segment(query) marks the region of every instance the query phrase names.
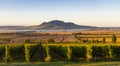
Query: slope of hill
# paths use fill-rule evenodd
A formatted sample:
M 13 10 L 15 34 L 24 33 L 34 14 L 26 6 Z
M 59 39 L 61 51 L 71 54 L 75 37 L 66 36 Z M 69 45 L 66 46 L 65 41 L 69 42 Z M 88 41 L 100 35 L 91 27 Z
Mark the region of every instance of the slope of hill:
M 44 22 L 42 24 L 33 26 L 0 26 L 0 30 L 53 30 L 66 29 L 88 29 L 101 30 L 120 30 L 120 27 L 99 27 L 91 26 L 79 25 L 75 24 L 72 22 L 66 22 L 58 20 L 52 20 L 54 21 Z
M 41 25 L 31 26 L 27 27 L 30 29 L 47 29 L 45 30 L 54 29 L 90 29 L 95 28 L 97 27 L 90 26 L 78 25 L 71 22 L 66 22 L 58 20 L 52 20 L 54 21 L 46 22 L 42 23 Z

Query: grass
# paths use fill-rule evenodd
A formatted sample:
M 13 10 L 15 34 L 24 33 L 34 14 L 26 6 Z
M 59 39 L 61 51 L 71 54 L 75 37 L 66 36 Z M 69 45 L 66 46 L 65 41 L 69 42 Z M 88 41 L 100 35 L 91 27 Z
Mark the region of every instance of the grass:
M 30 62 L 26 63 L 28 62 L 20 63 L 0 63 L 0 66 L 120 66 L 120 61 L 114 62 L 88 62 L 90 63 L 86 62 L 85 63 L 81 62 L 64 62 L 60 61 L 62 62 Z

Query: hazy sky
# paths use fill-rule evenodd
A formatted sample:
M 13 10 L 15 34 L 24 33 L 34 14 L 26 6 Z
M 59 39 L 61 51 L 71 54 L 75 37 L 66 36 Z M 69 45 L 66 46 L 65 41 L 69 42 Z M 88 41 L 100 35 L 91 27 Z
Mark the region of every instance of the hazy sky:
M 84 25 L 102 26 L 120 26 L 120 0 L 0 0 L 0 25 L 36 25 L 40 24 L 45 21 L 58 20 L 62 20 L 68 22 L 73 22 L 77 24 Z

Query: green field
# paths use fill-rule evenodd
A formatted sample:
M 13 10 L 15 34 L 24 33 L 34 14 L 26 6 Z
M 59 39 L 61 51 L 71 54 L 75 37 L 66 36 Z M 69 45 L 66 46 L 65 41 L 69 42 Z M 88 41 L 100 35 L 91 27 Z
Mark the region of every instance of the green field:
M 83 63 L 79 62 L 64 62 L 60 61 L 62 62 L 48 62 L 50 63 L 44 62 L 36 62 L 22 63 L 0 63 L 0 66 L 120 66 L 120 62 L 119 61 L 115 62 L 92 62 L 86 63 L 88 62 Z

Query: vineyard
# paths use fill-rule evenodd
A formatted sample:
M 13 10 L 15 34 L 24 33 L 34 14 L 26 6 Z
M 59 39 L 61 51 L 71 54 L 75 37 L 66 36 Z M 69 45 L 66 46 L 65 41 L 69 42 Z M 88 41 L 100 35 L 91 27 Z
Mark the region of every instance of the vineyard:
M 58 43 L 60 44 L 19 44 L 21 45 L 13 44 L 4 44 L 0 45 L 0 62 L 28 62 L 39 61 L 44 62 L 61 61 L 80 61 L 84 62 L 84 61 L 88 62 L 101 61 L 112 61 L 110 60 L 114 61 L 118 60 L 119 62 L 120 58 L 120 44 L 80 44 L 76 43 L 72 44 L 73 43 L 69 44 L 65 43 L 67 44 Z

